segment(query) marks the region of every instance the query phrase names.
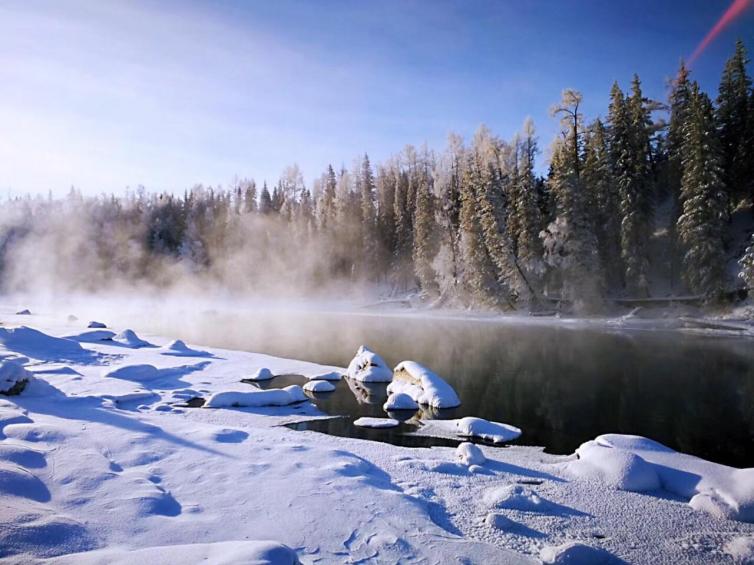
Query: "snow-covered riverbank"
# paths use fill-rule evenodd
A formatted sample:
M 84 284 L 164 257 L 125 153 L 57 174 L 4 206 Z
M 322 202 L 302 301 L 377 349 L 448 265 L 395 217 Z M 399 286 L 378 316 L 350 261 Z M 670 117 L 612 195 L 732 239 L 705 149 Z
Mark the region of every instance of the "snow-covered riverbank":
M 292 549 L 302 563 L 376 562 L 513 563 L 557 559 L 557 547 L 576 542 L 592 547 L 591 558 L 637 563 L 734 562 L 734 556 L 754 555 L 754 524 L 743 522 L 754 507 L 753 474 L 703 462 L 624 436 L 608 436 L 580 449 L 581 458 L 546 455 L 537 447 L 481 448 L 487 461 L 474 465 L 451 448 L 415 449 L 285 429 L 280 424 L 323 415 L 311 401 L 276 407 L 232 408 L 191 408 L 180 406 L 193 397 L 254 390 L 239 381 L 266 367 L 274 374 L 316 375 L 346 369 L 192 344 L 182 348 L 169 342 L 182 336 L 152 336 L 135 329 L 139 337 L 155 347 L 143 347 L 122 328 L 111 328 L 121 338 L 111 342 L 92 341 L 87 319 L 70 320 L 61 316 L 18 315 L 8 308 L 0 310 L 0 320 L 7 329 L 22 324 L 39 331 L 3 330 L 1 356 L 19 358 L 35 376 L 21 396 L 0 397 L 0 556 L 17 563 L 71 554 L 70 562 L 192 562 L 207 558 L 212 562 L 243 562 L 260 555 L 281 563 L 291 556 L 280 543 Z M 572 556 L 587 549 L 571 546 Z

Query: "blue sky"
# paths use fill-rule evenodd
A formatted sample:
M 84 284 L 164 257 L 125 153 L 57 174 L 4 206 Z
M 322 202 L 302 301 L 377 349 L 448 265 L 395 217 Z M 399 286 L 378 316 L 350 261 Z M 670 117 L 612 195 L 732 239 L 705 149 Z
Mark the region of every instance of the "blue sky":
M 604 114 L 611 82 L 618 80 L 626 89 L 634 71 L 641 76 L 647 95 L 665 99 L 667 81 L 731 3 L 727 0 L 440 1 L 238 1 L 192 2 L 175 0 L 116 2 L 18 0 L 0 3 L 0 192 L 63 193 L 73 184 L 86 193 L 117 192 L 142 184 L 153 190 L 181 190 L 196 183 L 228 185 L 236 175 L 274 181 L 287 165 L 298 162 L 309 182 L 329 164 L 350 166 L 356 156 L 368 152 L 373 161 L 380 161 L 409 143 L 441 149 L 452 130 L 468 138 L 482 122 L 507 139 L 519 129 L 526 116 L 534 117 L 544 149 L 558 128 L 547 112 L 565 86 L 583 91 L 587 116 Z M 693 74 L 707 91 L 716 94 L 720 72 L 738 36 L 754 51 L 754 6 L 723 32 L 695 64 Z

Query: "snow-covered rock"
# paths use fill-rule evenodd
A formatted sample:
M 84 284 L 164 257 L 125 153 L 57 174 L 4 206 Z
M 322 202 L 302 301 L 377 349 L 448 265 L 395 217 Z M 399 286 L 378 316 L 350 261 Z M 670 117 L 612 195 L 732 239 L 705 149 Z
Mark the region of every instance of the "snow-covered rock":
M 134 331 L 130 329 L 125 329 L 115 336 L 112 341 L 114 341 L 128 347 L 133 348 L 152 347 L 154 345 L 138 337 Z
M 0 394 L 19 394 L 33 376 L 30 372 L 25 369 L 20 363 L 14 360 L 7 360 L 0 362 Z
M 439 409 L 456 407 L 461 404 L 457 395 L 452 387 L 432 371 L 420 364 L 412 361 L 403 361 L 395 367 L 392 381 L 388 387 L 388 393 L 395 393 L 402 392 L 413 398 L 417 403 Z
M 486 420 L 474 417 L 466 417 L 459 419 L 442 420 L 432 419 L 421 419 L 421 427 L 412 434 L 415 435 L 449 438 L 476 438 L 495 443 L 504 443 L 518 438 L 522 433 L 520 429 L 510 425 Z
M 209 398 L 203 407 L 207 408 L 284 406 L 303 401 L 308 400 L 308 398 L 301 387 L 297 385 L 293 385 L 280 389 L 276 389 L 245 391 L 229 391 L 216 393 L 209 397 Z
M 106 371 L 103 376 L 107 378 L 116 378 L 135 381 L 147 381 L 152 380 L 160 376 L 160 370 L 150 364 L 135 364 L 122 366 L 112 369 Z
M 177 339 L 164 346 L 162 354 L 167 355 L 183 357 L 202 357 L 211 356 L 211 354 L 202 350 L 193 349 L 187 346 L 185 342 L 179 339 Z
M 270 370 L 270 369 L 265 367 L 259 369 L 249 376 L 244 379 L 250 381 L 265 381 L 270 380 L 274 378 L 274 374 Z
M 383 409 L 387 411 L 398 410 L 414 410 L 418 409 L 418 404 L 411 396 L 403 392 L 394 392 L 389 395 L 387 401 L 383 404 Z
M 635 492 L 642 492 L 660 489 L 660 479 L 653 465 L 649 464 L 641 457 L 631 452 L 602 445 L 595 441 L 588 441 L 581 445 L 576 451 L 578 459 L 567 464 L 568 470 L 576 476 L 583 478 L 596 479 L 617 489 Z
M 16 312 L 16 315 L 31 315 L 31 311 L 27 309 L 23 309 L 21 310 Z
M 104 341 L 111 341 L 115 336 L 115 332 L 99 329 L 101 330 L 89 330 L 76 334 L 67 336 L 65 338 L 79 342 L 92 343 L 96 343 Z
M 544 564 L 563 565 L 607 565 L 613 563 L 622 563 L 616 558 L 605 550 L 577 542 L 569 542 L 558 546 L 546 546 L 541 549 L 540 554 L 540 558 Z
M 475 465 L 481 465 L 486 462 L 486 458 L 480 448 L 472 443 L 468 442 L 463 442 L 456 449 L 456 458 L 463 464 L 468 466 Z
M 315 374 L 306 376 L 308 379 L 313 380 L 336 381 L 340 381 L 343 376 L 341 372 L 335 371 L 330 371 L 328 372 Z
M 331 382 L 324 380 L 313 380 L 306 383 L 303 387 L 305 391 L 317 393 L 331 392 L 336 390 L 336 386 Z
M 454 421 L 458 436 L 466 437 L 473 437 L 496 443 L 501 443 L 517 439 L 522 433 L 520 429 L 507 424 L 489 421 L 481 418 L 471 417 L 465 417 Z
M 514 522 L 503 514 L 494 512 L 491 512 L 486 515 L 485 519 L 485 523 L 489 526 L 496 529 L 505 531 L 510 530 L 515 526 Z
M 613 434 L 598 436 L 594 441 L 598 446 L 637 456 L 653 468 L 658 477 L 661 488 L 679 496 L 689 499 L 689 504 L 695 509 L 707 512 L 715 516 L 747 522 L 754 522 L 754 468 L 738 469 L 711 462 L 689 455 L 680 453 L 657 442 L 640 436 Z M 620 457 L 619 461 L 631 461 L 630 470 L 641 470 L 641 482 L 648 482 L 651 478 L 644 465 L 624 455 L 612 455 L 613 458 Z
M 368 382 L 390 382 L 393 377 L 392 371 L 388 367 L 384 360 L 380 356 L 363 345 L 359 347 L 356 355 L 351 361 L 348 368 L 348 377 L 359 381 Z
M 488 490 L 484 493 L 483 498 L 485 504 L 492 508 L 517 510 L 531 512 L 547 512 L 552 506 L 550 502 L 543 499 L 532 490 L 522 485 L 513 484 L 499 487 L 495 487 Z
M 91 329 L 102 329 L 107 328 L 106 324 L 96 321 L 90 321 L 87 327 Z
M 390 428 L 399 426 L 399 421 L 394 419 L 388 418 L 361 417 L 353 422 L 354 426 L 373 428 Z

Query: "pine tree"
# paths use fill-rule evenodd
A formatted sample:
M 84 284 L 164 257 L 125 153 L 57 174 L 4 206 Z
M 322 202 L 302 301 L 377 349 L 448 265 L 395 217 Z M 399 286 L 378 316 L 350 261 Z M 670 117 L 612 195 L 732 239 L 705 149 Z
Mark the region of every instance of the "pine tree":
M 243 200 L 244 204 L 244 211 L 246 214 L 253 213 L 257 211 L 257 197 L 256 184 L 253 178 L 251 181 L 247 182 L 245 187 Z
M 621 262 L 620 221 L 617 188 L 610 169 L 610 159 L 607 141 L 607 131 L 601 120 L 597 119 L 590 127 L 585 142 L 583 173 L 583 181 L 587 205 L 593 218 L 594 231 L 597 241 L 599 258 L 609 287 L 620 287 L 623 283 L 623 266 Z
M 533 284 L 544 274 L 543 251 L 541 240 L 539 234 L 543 226 L 541 214 L 538 203 L 537 185 L 534 171 L 535 157 L 538 150 L 533 120 L 527 119 L 524 125 L 523 137 L 517 149 L 518 161 L 516 180 L 518 185 L 513 209 L 518 219 L 519 228 L 517 236 L 516 249 L 518 261 L 529 281 Z
M 361 168 L 360 184 L 361 194 L 361 247 L 363 255 L 362 272 L 367 278 L 371 279 L 378 273 L 377 264 L 376 225 L 375 190 L 375 183 L 368 156 L 365 153 Z
M 478 199 L 478 193 L 483 190 L 480 166 L 474 155 L 470 153 L 467 158 L 461 185 L 460 234 L 460 249 L 464 264 L 463 277 L 467 286 L 471 290 L 470 297 L 474 302 L 487 305 L 494 306 L 507 303 L 508 307 L 512 309 L 513 305 L 509 295 L 501 293 L 495 265 L 489 255 L 485 241 L 485 237 L 481 226 Z
M 682 213 L 678 221 L 678 233 L 685 250 L 684 258 L 685 277 L 690 290 L 715 298 L 723 291 L 725 258 L 723 237 L 727 214 L 727 201 L 723 173 L 721 147 L 716 133 L 713 109 L 708 96 L 700 91 L 697 83 L 691 85 L 691 101 L 684 131 L 683 179 L 681 189 Z
M 417 189 L 413 245 L 413 261 L 415 274 L 423 291 L 430 296 L 437 296 L 438 289 L 436 273 L 432 264 L 438 250 L 435 215 L 434 197 L 431 190 L 428 178 L 423 178 Z
M 613 85 L 609 110 L 611 167 L 618 189 L 621 219 L 621 256 L 625 270 L 625 281 L 627 290 L 632 294 L 648 295 L 648 238 L 649 232 L 646 201 L 648 197 L 645 175 L 647 166 L 642 162 L 646 151 L 639 145 L 646 140 L 639 129 L 645 127 L 644 114 L 638 106 L 636 99 L 641 99 L 641 93 L 636 79 L 634 92 L 630 100 L 625 98 L 617 83 Z
M 550 181 L 556 204 L 556 218 L 542 234 L 545 256 L 549 264 L 560 271 L 563 297 L 571 300 L 577 310 L 592 310 L 601 305 L 604 288 L 596 241 L 589 215 L 588 194 L 583 184 L 582 141 L 582 132 L 580 108 L 582 97 L 580 93 L 572 90 L 565 90 L 560 103 L 553 108 L 553 115 L 560 115 L 563 129 L 563 137 L 555 142 L 552 153 Z
M 320 212 L 320 226 L 322 230 L 334 229 L 336 218 L 336 196 L 337 180 L 332 165 L 328 165 L 328 169 L 324 181 L 324 187 L 321 201 Z
M 716 118 L 722 150 L 724 179 L 730 199 L 730 203 L 734 205 L 736 200 L 749 195 L 754 187 L 754 151 L 751 127 L 754 120 L 751 115 L 754 110 L 751 103 L 751 80 L 746 71 L 746 66 L 749 62 L 743 42 L 739 40 L 736 44 L 735 53 L 727 62 L 721 80 L 717 102 Z
M 749 245 L 746 249 L 744 255 L 740 258 L 739 263 L 741 269 L 738 276 L 742 279 L 748 289 L 750 290 L 749 295 L 752 295 L 751 289 L 754 289 L 754 234 L 752 234 Z
M 265 215 L 270 214 L 273 210 L 272 198 L 268 189 L 266 181 L 263 183 L 263 187 L 260 198 L 259 209 L 260 214 Z
M 393 271 L 398 284 L 403 290 L 407 288 L 411 274 L 411 259 L 413 236 L 413 230 L 412 215 L 409 209 L 408 193 L 410 181 L 407 171 L 399 171 L 395 190 L 393 207 L 395 220 L 395 253 L 393 265 Z

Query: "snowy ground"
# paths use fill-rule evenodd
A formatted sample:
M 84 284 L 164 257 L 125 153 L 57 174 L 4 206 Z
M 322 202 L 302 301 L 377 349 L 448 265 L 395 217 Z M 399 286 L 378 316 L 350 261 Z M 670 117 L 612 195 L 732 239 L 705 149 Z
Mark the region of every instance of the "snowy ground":
M 309 376 L 344 369 L 196 345 L 166 347 L 176 336 L 137 335 L 156 346 L 137 348 L 130 333 L 117 342 L 60 341 L 48 338 L 82 334 L 89 320 L 67 320 L 64 316 L 19 315 L 9 308 L 0 309 L 4 329 L 23 324 L 44 333 L 2 330 L 0 356 L 20 358 L 36 377 L 20 396 L 0 397 L 0 556 L 11 562 L 60 561 L 59 555 L 89 552 L 67 558 L 70 563 L 155 562 L 284 562 L 291 557 L 279 543 L 293 549 L 302 563 L 524 563 L 557 558 L 555 547 L 575 541 L 605 551 L 591 553 L 593 562 L 571 546 L 573 562 L 685 563 L 740 562 L 754 554 L 754 525 L 725 516 L 747 517 L 754 505 L 752 473 L 702 464 L 697 459 L 655 450 L 652 445 L 609 436 L 584 448 L 582 459 L 548 455 L 536 447 L 482 448 L 486 462 L 468 467 L 452 448 L 414 449 L 287 429 L 279 424 L 322 415 L 310 401 L 279 407 L 235 408 L 188 408 L 175 406 L 191 397 L 254 389 L 238 381 L 265 367 L 275 374 L 296 373 Z M 697 484 L 712 485 L 707 496 L 690 505 Z M 714 510 L 734 508 L 727 515 Z

